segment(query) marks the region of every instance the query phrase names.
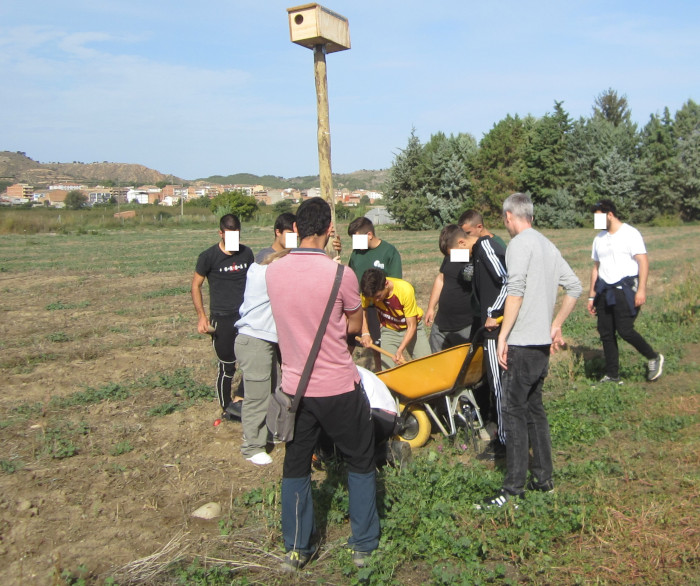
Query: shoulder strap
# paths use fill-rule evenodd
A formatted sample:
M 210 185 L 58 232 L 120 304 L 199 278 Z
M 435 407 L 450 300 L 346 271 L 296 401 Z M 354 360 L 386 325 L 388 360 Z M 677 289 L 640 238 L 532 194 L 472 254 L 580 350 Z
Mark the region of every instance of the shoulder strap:
M 302 397 L 306 390 L 323 337 L 325 333 L 332 309 L 340 287 L 344 268 L 342 264 L 338 264 L 334 282 L 331 293 L 311 349 L 301 376 L 297 390 L 290 409 L 291 412 L 295 412 Z

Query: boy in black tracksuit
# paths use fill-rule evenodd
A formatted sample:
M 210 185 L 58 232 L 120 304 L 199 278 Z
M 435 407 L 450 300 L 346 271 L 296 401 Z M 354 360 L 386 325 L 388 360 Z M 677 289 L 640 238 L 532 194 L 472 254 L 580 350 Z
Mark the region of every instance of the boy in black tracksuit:
M 505 258 L 505 248 L 500 239 L 492 236 L 483 236 L 478 239 L 472 250 L 472 257 L 474 265 L 473 293 L 481 309 L 481 322 L 485 328 L 484 337 L 484 357 L 487 364 L 486 372 L 491 396 L 491 407 L 488 419 L 496 419 L 498 426 L 498 435 L 484 453 L 488 457 L 495 456 L 497 451 L 502 451 L 503 447 L 498 438 L 506 436 L 502 433 L 501 404 L 501 371 L 498 363 L 496 350 L 498 333 L 500 327 L 496 319 L 502 316 L 507 292 L 507 276 Z

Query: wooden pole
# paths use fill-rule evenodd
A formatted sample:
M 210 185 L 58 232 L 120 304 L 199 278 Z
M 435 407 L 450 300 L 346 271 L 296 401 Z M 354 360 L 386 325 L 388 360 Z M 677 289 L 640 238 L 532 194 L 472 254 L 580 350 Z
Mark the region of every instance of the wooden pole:
M 336 229 L 335 206 L 335 200 L 332 180 L 331 159 L 331 147 L 327 79 L 326 54 L 325 44 L 316 44 L 314 48 L 314 68 L 317 102 L 318 140 L 318 151 L 321 197 L 328 202 L 331 208 L 331 218 L 332 224 Z M 326 251 L 333 256 L 335 256 L 330 240 Z

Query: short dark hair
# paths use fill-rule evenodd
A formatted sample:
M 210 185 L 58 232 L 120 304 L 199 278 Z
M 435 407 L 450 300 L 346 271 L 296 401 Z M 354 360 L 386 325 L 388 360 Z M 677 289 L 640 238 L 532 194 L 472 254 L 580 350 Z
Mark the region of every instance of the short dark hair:
M 593 211 L 595 212 L 599 211 L 606 214 L 610 211 L 614 217 L 619 218 L 616 206 L 611 200 L 607 199 L 603 199 L 593 205 Z
M 473 209 L 469 209 L 461 214 L 457 222 L 457 226 L 463 226 L 464 224 L 468 224 L 471 226 L 475 226 L 478 224 L 483 224 L 483 217 L 481 213 Z
M 371 298 L 384 289 L 386 285 L 386 273 L 381 269 L 375 268 L 371 268 L 366 270 L 362 276 L 360 284 L 361 293 L 366 297 Z
M 374 233 L 374 227 L 373 222 L 369 219 L 365 217 L 358 217 L 351 222 L 348 227 L 348 235 L 352 236 L 355 234 L 366 234 L 370 232 Z
M 448 256 L 451 248 L 455 248 L 459 239 L 468 237 L 460 225 L 448 224 L 443 228 L 439 237 L 439 248 L 443 255 Z
M 228 230 L 233 231 L 240 230 L 241 224 L 239 219 L 236 215 L 232 214 L 226 214 L 220 218 L 219 227 L 222 232 Z
M 300 205 L 297 211 L 296 218 L 297 229 L 299 240 L 312 236 L 320 236 L 328 229 L 331 223 L 331 209 L 328 203 L 323 199 L 319 197 L 314 197 L 306 200 Z
M 276 218 L 273 229 L 276 233 L 278 231 L 281 233 L 286 230 L 293 231 L 293 226 L 296 221 L 296 215 L 290 212 L 286 212 L 281 214 Z

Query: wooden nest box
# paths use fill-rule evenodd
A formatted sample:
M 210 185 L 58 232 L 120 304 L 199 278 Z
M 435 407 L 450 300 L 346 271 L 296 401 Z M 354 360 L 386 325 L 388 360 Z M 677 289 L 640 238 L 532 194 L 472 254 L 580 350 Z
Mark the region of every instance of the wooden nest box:
M 348 19 L 316 3 L 311 3 L 287 9 L 288 11 L 291 41 L 302 46 L 312 49 L 317 45 L 325 45 L 325 53 L 330 53 L 350 49 L 350 40 Z

